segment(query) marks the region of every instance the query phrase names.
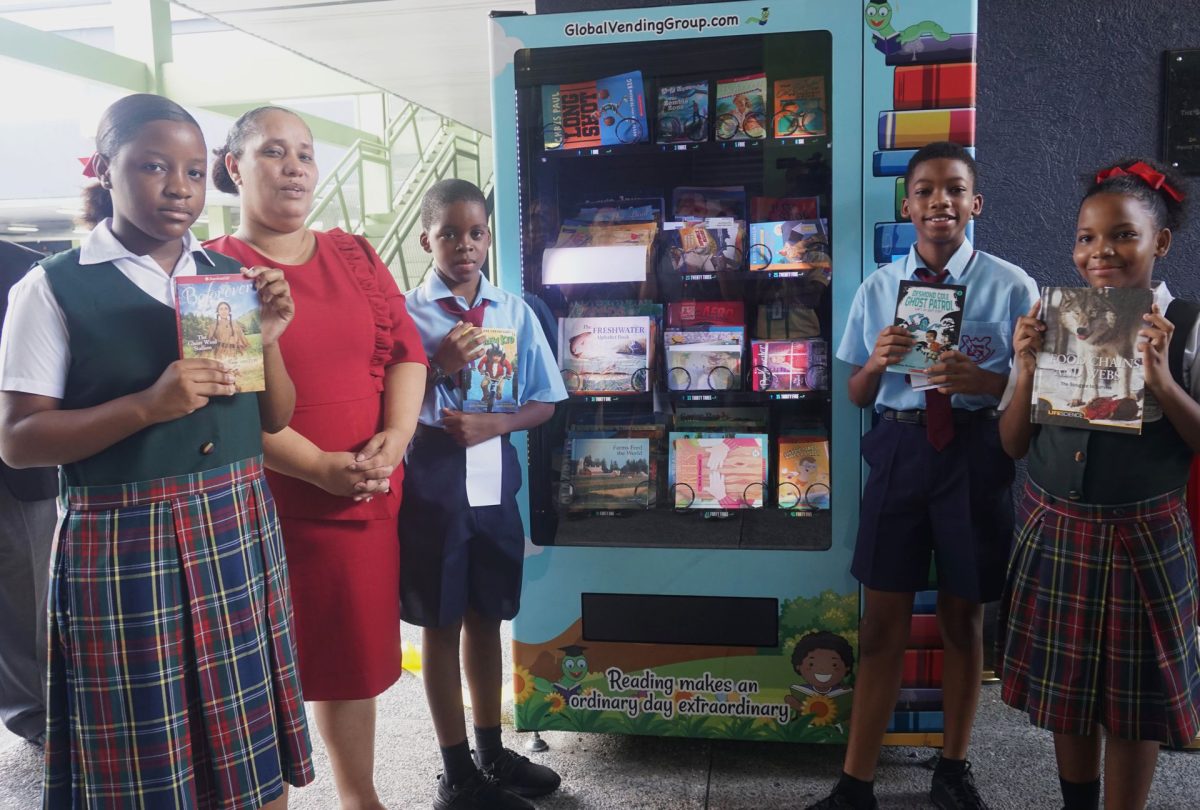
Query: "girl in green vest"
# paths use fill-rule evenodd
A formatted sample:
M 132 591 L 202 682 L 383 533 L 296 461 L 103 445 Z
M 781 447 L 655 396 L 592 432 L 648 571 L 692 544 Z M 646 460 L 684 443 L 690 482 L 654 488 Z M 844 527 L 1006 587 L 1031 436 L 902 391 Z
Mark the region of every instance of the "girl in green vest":
M 1105 774 L 1105 807 L 1132 810 L 1145 807 L 1161 745 L 1187 745 L 1200 733 L 1200 664 L 1196 561 L 1184 494 L 1194 453 L 1200 449 L 1200 307 L 1171 295 L 1164 282 L 1153 280 L 1156 261 L 1166 256 L 1183 218 L 1183 178 L 1147 159 L 1123 161 L 1096 174 L 1079 208 L 1073 258 L 1081 278 L 1091 288 L 1135 288 L 1149 291 L 1150 311 L 1128 313 L 1130 330 L 1107 341 L 1101 336 L 1124 320 L 1119 301 L 1099 296 L 1085 306 L 1075 298 L 1074 311 L 1088 314 L 1070 329 L 1080 338 L 1078 355 L 1111 375 L 1123 356 L 1115 350 L 1122 338 L 1141 362 L 1145 390 L 1128 397 L 1118 383 L 1079 398 L 1087 415 L 1113 404 L 1106 419 L 1121 420 L 1142 410 L 1141 434 L 1031 423 L 1035 368 L 1046 330 L 1067 322 L 1058 292 L 1043 298 L 1054 303 L 1054 311 L 1044 312 L 1037 303 L 1015 326 L 1012 405 L 1001 415 L 1000 432 L 1004 448 L 1013 459 L 1028 456 L 1029 479 L 1024 492 L 1002 609 L 1002 697 L 1007 704 L 1027 712 L 1033 724 L 1053 732 L 1060 781 L 1066 810 L 1092 810 L 1099 807 L 1101 769 Z
M 44 808 L 256 808 L 286 804 L 285 785 L 311 781 L 310 748 L 294 659 L 286 569 L 274 506 L 261 474 L 261 430 L 278 431 L 290 421 L 295 392 L 278 349 L 278 340 L 295 312 L 282 271 L 241 265 L 202 248 L 188 230 L 204 207 L 207 153 L 199 126 L 182 107 L 160 96 L 140 94 L 122 98 L 105 111 L 85 174 L 99 181 L 85 191 L 85 217 L 94 227 L 81 246 L 45 260 L 14 288 L 0 348 L 0 455 L 13 467 L 61 465 L 61 524 L 53 552 L 50 591 L 50 659 Z M 266 392 L 236 395 L 232 371 L 216 359 L 179 359 L 172 279 L 195 274 L 242 273 L 253 280 L 260 297 Z

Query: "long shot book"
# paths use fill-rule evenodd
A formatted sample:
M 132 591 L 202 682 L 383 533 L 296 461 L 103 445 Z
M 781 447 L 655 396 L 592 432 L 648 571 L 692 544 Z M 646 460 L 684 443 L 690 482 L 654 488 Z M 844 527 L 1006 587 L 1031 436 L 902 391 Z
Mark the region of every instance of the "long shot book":
M 887 371 L 898 373 L 924 372 L 935 363 L 941 352 L 958 348 L 966 293 L 965 285 L 936 284 L 902 279 L 899 290 L 894 325 L 906 329 L 914 341 L 914 345 L 900 362 L 887 366 Z
M 1151 310 L 1152 292 L 1147 289 L 1113 288 L 1053 288 L 1042 289 L 1041 316 L 1046 326 L 1034 376 L 1031 418 L 1036 423 L 1135 434 L 1141 434 L 1146 395 L 1141 353 L 1137 350 L 1138 332 L 1143 326 L 1143 316 Z
M 547 150 L 578 149 L 647 141 L 648 137 L 644 84 L 640 70 L 597 79 L 560 85 L 543 85 L 542 90 L 543 147 Z
M 260 300 L 251 280 L 240 274 L 187 276 L 174 279 L 178 338 L 181 359 L 206 358 L 219 360 L 232 369 L 239 394 L 266 390 L 260 319 Z
M 483 331 L 484 343 L 484 353 L 462 370 L 463 396 L 463 411 L 477 413 L 515 413 L 518 408 L 518 347 L 515 329 L 484 327 Z

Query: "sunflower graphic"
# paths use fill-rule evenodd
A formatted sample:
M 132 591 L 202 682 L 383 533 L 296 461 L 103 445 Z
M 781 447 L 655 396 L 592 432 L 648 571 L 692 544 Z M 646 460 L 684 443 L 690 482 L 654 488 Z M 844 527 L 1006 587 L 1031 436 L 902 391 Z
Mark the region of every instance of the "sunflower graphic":
M 513 672 L 514 690 L 514 702 L 518 705 L 524 704 L 534 691 L 533 675 L 524 667 L 520 665 L 516 665 Z
M 564 698 L 561 694 L 554 692 L 546 696 L 546 701 L 549 706 L 549 713 L 561 713 L 566 707 L 566 702 Z
M 835 703 L 827 697 L 822 695 L 812 695 L 807 698 L 802 705 L 802 714 L 812 715 L 811 726 L 827 726 L 833 723 L 837 716 L 837 708 Z

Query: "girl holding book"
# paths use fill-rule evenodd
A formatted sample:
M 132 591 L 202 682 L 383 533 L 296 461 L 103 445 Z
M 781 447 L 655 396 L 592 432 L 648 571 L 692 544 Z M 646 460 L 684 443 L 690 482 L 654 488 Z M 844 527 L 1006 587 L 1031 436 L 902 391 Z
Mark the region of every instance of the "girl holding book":
M 189 231 L 205 202 L 205 146 L 199 126 L 182 107 L 160 96 L 139 93 L 119 100 L 104 112 L 86 174 L 99 180 L 85 191 L 85 220 L 95 227 L 79 247 L 44 260 L 14 288 L 0 346 L 0 455 L 13 467 L 62 465 L 61 522 L 52 559 L 49 602 L 50 654 L 44 807 L 254 808 L 286 805 L 286 784 L 303 785 L 314 775 L 291 633 L 289 584 L 274 504 L 261 475 L 262 431 L 279 431 L 292 415 L 295 395 L 277 343 L 295 313 L 288 284 L 280 270 L 251 267 L 203 250 Z M 237 395 L 231 370 L 216 358 L 179 359 L 172 279 L 186 275 L 242 273 L 253 280 L 261 302 L 266 392 Z
M 375 699 L 401 675 L 399 511 L 403 477 L 403 456 L 415 430 L 428 372 L 425 353 L 396 282 L 365 239 L 336 230 L 321 233 L 305 227 L 318 177 L 312 134 L 303 120 L 286 108 L 262 107 L 247 112 L 236 121 L 212 166 L 215 187 L 241 197 L 241 223 L 237 233 L 208 242 L 209 246 L 248 264 L 286 269 L 302 316 L 279 344 L 298 388 L 296 413 L 288 428 L 264 439 L 267 477 L 278 501 L 294 598 L 301 683 L 328 749 L 341 805 L 369 810 L 382 807 L 373 784 Z
M 1080 276 L 1091 287 L 1151 288 L 1154 302 L 1138 333 L 1145 380 L 1144 424 L 1141 436 L 1030 423 L 1034 371 L 1045 328 L 1037 303 L 1015 327 L 1012 406 L 1005 409 L 1000 426 L 1003 447 L 1014 459 L 1028 455 L 1029 479 L 1019 508 L 1020 518 L 1002 610 L 1001 670 L 1005 703 L 1028 712 L 1033 724 L 1052 731 L 1065 808 L 1099 808 L 1102 740 L 1106 807 L 1113 810 L 1145 807 L 1161 743 L 1176 746 L 1191 742 L 1200 730 L 1200 653 L 1197 642 L 1197 570 L 1184 492 L 1194 453 L 1200 449 L 1200 376 L 1197 305 L 1173 298 L 1163 282 L 1152 280 L 1156 261 L 1168 254 L 1174 232 L 1183 222 L 1184 185 L 1174 172 L 1144 159 L 1125 161 L 1097 173 L 1080 205 L 1073 258 Z

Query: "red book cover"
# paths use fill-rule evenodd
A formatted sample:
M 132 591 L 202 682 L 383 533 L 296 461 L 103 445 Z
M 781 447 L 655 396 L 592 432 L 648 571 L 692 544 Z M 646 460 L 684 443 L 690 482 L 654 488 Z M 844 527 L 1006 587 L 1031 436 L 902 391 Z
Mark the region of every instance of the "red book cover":
M 906 650 L 904 657 L 901 688 L 938 688 L 942 687 L 944 652 L 939 649 L 934 650 Z
M 910 627 L 910 636 L 908 648 L 915 649 L 942 648 L 942 641 L 936 615 L 913 615 Z
M 673 328 L 689 328 L 703 326 L 743 326 L 745 322 L 744 311 L 744 303 L 740 301 L 682 301 L 668 303 L 667 316 L 667 326 Z
M 894 73 L 894 107 L 898 110 L 911 110 L 937 108 L 974 107 L 976 100 L 976 65 L 970 61 L 966 63 L 917 65 L 897 67 Z

